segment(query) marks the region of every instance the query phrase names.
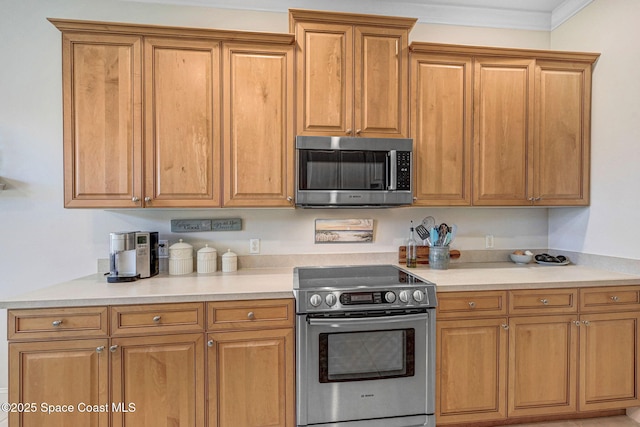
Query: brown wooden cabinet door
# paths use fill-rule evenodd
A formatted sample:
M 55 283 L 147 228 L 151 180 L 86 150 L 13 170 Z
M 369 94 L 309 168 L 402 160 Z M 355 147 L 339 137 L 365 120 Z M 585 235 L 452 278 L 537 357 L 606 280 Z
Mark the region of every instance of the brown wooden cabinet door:
M 636 312 L 617 313 L 587 314 L 581 315 L 580 338 L 580 381 L 579 386 L 580 394 L 579 410 L 584 411 L 626 408 L 640 405 L 639 393 L 640 353 L 639 341 L 640 313 Z
M 208 371 L 209 390 L 208 423 L 209 427 L 260 427 L 264 426 L 283 427 L 295 427 L 294 387 L 295 381 L 294 352 L 294 339 L 293 328 L 269 330 L 213 333 L 209 334 Z
M 534 89 L 534 60 L 522 59 L 490 59 L 478 58 L 475 63 L 474 86 L 474 176 L 473 203 L 477 205 L 531 205 L 533 185 L 532 178 L 531 146 L 533 139 Z
M 93 340 L 80 340 L 24 343 L 9 343 L 9 402 L 27 406 L 9 412 L 9 424 L 14 427 L 62 427 L 71 426 L 108 427 L 110 404 L 108 397 L 108 339 L 95 339 Z M 50 405 L 54 405 L 52 412 L 48 413 Z M 55 405 L 65 405 L 65 412 L 62 406 L 56 409 Z
M 142 72 L 142 38 L 137 36 L 72 33 L 63 33 L 63 99 L 64 121 L 64 207 L 141 207 L 140 200 L 142 192 Z
M 443 424 L 498 420 L 506 418 L 507 350 L 507 339 L 506 318 L 491 318 L 493 319 L 453 320 L 438 321 L 437 325 L 436 388 L 436 408 L 438 425 Z
M 535 74 L 536 78 L 536 111 L 534 165 L 534 197 L 537 205 L 589 205 L 590 130 L 591 76 L 591 64 L 544 61 L 537 61 Z
M 346 24 L 333 24 L 306 22 L 296 22 L 295 27 L 297 47 L 297 133 L 303 135 L 322 135 L 335 136 L 349 135 L 353 130 L 353 26 Z
M 223 48 L 223 63 L 224 135 L 223 139 L 224 165 L 224 207 L 256 206 L 275 207 L 292 206 L 295 176 L 294 171 L 293 89 L 293 60 L 294 46 L 273 46 L 224 43 Z
M 420 206 L 442 205 L 448 206 L 471 205 L 471 149 L 472 127 L 472 58 L 468 56 L 454 56 L 416 53 L 411 56 L 411 135 L 414 139 L 414 161 L 415 205 Z
M 509 318 L 509 384 L 508 417 L 572 413 L 577 411 L 577 374 L 578 338 L 577 315 L 554 315 L 516 318 Z
M 220 165 L 220 120 L 219 45 L 217 41 L 203 41 L 146 37 L 145 45 L 145 207 L 215 207 L 220 205 L 221 170 Z
M 168 335 L 120 338 L 111 339 L 112 402 L 120 404 L 129 411 L 112 411 L 112 427 L 147 427 L 164 426 L 187 427 L 203 427 L 205 423 L 205 390 L 204 333 Z M 133 410 L 127 405 L 134 404 Z
M 408 137 L 408 65 L 409 61 L 408 52 L 408 30 L 402 29 L 360 26 L 356 26 L 355 30 L 354 71 L 355 69 L 354 92 L 355 135 L 371 137 Z

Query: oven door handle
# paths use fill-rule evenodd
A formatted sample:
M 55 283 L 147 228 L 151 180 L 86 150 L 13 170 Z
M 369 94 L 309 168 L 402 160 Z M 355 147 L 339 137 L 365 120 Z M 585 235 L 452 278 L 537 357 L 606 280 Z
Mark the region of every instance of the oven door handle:
M 402 323 L 414 321 L 427 321 L 430 317 L 428 313 L 420 313 L 422 314 L 400 315 L 373 317 L 364 317 L 352 318 L 348 317 L 330 318 L 315 318 L 307 317 L 307 323 L 311 326 L 329 326 L 333 325 L 337 326 L 342 325 L 370 325 L 383 324 L 387 325 L 395 323 Z

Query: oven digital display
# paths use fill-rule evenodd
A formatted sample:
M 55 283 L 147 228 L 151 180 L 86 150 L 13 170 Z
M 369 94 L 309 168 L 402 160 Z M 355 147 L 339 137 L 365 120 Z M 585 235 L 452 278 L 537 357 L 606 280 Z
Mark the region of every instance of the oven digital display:
M 372 294 L 368 293 L 369 294 L 351 294 L 351 302 L 372 302 L 373 298 Z
M 378 291 L 373 292 L 348 292 L 340 294 L 340 303 L 343 305 L 371 304 L 379 304 L 383 302 L 382 297 L 383 293 Z

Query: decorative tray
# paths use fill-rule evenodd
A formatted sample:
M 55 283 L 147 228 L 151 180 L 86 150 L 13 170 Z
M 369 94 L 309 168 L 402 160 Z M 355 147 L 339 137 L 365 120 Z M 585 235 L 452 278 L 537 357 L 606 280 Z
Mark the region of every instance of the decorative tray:
M 540 261 L 536 260 L 535 262 L 541 265 L 550 266 L 564 266 L 570 264 L 570 260 L 566 260 L 562 262 L 550 262 Z

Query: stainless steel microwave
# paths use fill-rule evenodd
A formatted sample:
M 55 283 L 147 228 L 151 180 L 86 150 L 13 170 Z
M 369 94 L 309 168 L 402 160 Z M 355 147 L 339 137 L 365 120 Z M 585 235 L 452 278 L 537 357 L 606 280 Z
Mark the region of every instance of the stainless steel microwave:
M 413 202 L 413 168 L 412 139 L 311 136 L 296 136 L 296 185 L 295 204 L 301 207 L 385 207 L 409 205 Z

